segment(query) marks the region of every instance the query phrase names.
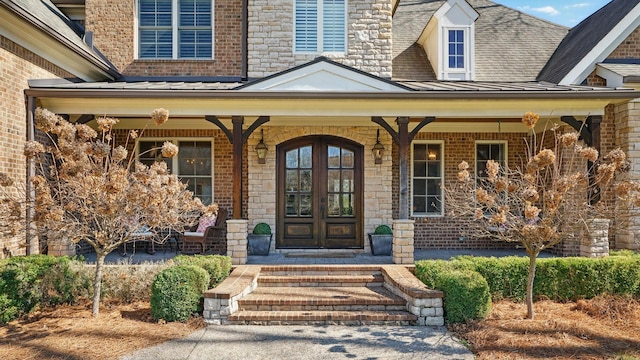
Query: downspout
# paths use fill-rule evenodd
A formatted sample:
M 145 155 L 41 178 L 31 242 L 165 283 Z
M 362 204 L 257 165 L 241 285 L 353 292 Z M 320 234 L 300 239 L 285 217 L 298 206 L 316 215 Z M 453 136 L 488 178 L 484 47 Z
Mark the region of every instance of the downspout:
M 243 81 L 248 79 L 248 25 L 248 0 L 242 0 L 242 38 L 241 45 L 242 43 L 241 55 L 242 59 L 241 69 L 242 74 L 241 75 Z
M 33 242 L 32 229 L 33 209 L 32 204 L 34 196 L 31 180 L 35 175 L 35 170 L 32 158 L 27 157 L 26 162 L 26 180 L 25 187 L 26 205 L 25 230 L 26 256 L 30 255 L 34 253 L 32 250 Z M 34 117 L 36 98 L 32 96 L 27 96 L 26 123 L 26 142 L 33 141 L 35 137 Z

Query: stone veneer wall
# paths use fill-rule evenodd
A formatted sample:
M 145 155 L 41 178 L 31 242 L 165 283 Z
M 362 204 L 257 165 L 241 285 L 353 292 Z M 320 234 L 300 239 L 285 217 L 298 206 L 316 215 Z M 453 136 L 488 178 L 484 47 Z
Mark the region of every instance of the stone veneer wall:
M 391 0 L 353 0 L 347 1 L 348 10 L 347 35 L 347 48 L 345 54 L 323 54 L 294 53 L 293 16 L 293 0 L 249 0 L 248 17 L 249 22 L 248 53 L 248 78 L 260 78 L 308 62 L 321 55 L 325 55 L 338 62 L 384 78 L 391 78 L 392 70 L 392 15 Z
M 26 135 L 26 110 L 24 89 L 28 88 L 28 79 L 47 79 L 61 77 L 72 77 L 73 75 L 5 37 L 0 35 L 0 95 L 1 99 L 0 104 L 0 172 L 7 174 L 15 180 L 24 182 L 26 171 L 26 162 L 23 152 Z M 25 236 L 22 232 L 19 236 L 8 238 L 0 236 L 0 258 L 10 253 L 14 255 L 25 255 Z M 35 239 L 31 253 L 40 253 L 39 242 Z
M 345 138 L 364 145 L 364 248 L 364 252 L 370 252 L 370 247 L 365 234 L 373 231 L 377 225 L 384 224 L 391 225 L 392 217 L 391 189 L 392 175 L 391 168 L 392 164 L 390 151 L 385 152 L 382 164 L 374 164 L 374 160 L 371 155 L 371 150 L 375 143 L 377 127 L 324 127 L 320 126 L 292 127 L 272 127 L 264 126 L 264 141 L 268 148 L 265 164 L 257 164 L 257 156 L 254 151 L 248 151 L 248 190 L 249 196 L 248 203 L 249 233 L 258 222 L 268 223 L 275 230 L 276 218 L 276 146 L 285 141 L 302 136 L 313 135 L 332 135 Z M 248 140 L 247 149 L 253 149 L 258 144 L 261 135 L 257 130 Z M 380 141 L 387 149 L 391 149 L 391 138 L 384 131 L 380 131 Z M 271 245 L 271 250 L 275 251 L 275 239 Z

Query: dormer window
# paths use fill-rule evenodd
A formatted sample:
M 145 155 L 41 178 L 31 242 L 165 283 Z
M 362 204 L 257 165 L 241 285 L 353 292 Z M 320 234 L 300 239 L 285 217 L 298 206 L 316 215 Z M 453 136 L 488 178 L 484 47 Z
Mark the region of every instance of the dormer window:
M 465 0 L 447 0 L 434 14 L 417 41 L 424 49 L 432 65 L 438 80 L 461 80 L 470 81 L 474 80 L 474 40 L 475 22 L 479 15 Z
M 343 53 L 346 49 L 346 0 L 295 0 L 294 13 L 294 51 L 300 53 L 321 53 L 336 52 Z
M 448 30 L 448 65 L 450 69 L 465 69 L 465 49 L 464 30 Z

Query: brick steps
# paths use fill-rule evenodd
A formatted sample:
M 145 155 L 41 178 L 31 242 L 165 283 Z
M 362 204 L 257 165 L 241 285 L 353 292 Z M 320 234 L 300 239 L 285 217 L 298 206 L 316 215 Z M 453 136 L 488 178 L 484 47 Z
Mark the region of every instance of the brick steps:
M 370 288 L 362 286 L 358 287 L 272 287 L 258 288 L 246 297 L 238 301 L 238 310 L 265 311 L 327 311 L 331 310 L 348 311 L 352 310 L 357 311 L 363 310 L 382 311 L 405 311 L 405 301 L 382 287 Z
M 204 317 L 208 324 L 291 325 L 295 324 L 326 325 L 336 324 L 345 325 L 443 325 L 442 302 L 442 293 L 425 287 L 413 274 L 411 266 L 395 265 L 242 265 L 235 268 L 227 279 L 217 287 L 205 292 Z
M 258 279 L 258 285 L 262 287 L 271 287 L 275 286 L 279 287 L 286 286 L 309 287 L 321 287 L 360 286 L 382 286 L 384 280 L 381 274 L 372 274 L 368 275 L 287 275 L 283 276 L 267 275 L 261 275 Z
M 387 311 L 383 312 L 379 311 L 239 311 L 227 317 L 230 324 L 251 325 L 300 325 L 304 324 L 313 325 L 412 325 L 418 317 L 404 311 Z

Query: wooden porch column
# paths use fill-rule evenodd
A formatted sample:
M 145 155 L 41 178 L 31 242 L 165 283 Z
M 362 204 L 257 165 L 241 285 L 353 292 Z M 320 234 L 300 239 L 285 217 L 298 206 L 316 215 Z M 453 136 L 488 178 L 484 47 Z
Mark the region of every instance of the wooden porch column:
M 409 205 L 408 196 L 409 180 L 408 173 L 409 145 L 411 141 L 408 130 L 409 118 L 407 117 L 399 117 L 395 120 L 398 125 L 398 144 L 399 152 L 398 150 L 399 170 L 399 219 L 404 220 L 409 219 Z
M 232 121 L 233 129 L 232 133 L 233 141 L 232 139 L 233 151 L 233 219 L 241 219 L 242 215 L 242 169 L 243 159 L 242 155 L 243 137 L 243 132 L 244 116 L 232 116 Z
M 372 121 L 385 129 L 390 135 L 399 148 L 398 158 L 399 168 L 399 219 L 406 220 L 409 218 L 409 203 L 408 199 L 409 177 L 408 178 L 409 147 L 415 136 L 423 127 L 432 122 L 435 121 L 435 117 L 424 117 L 413 130 L 409 134 L 408 127 L 410 121 L 410 117 L 399 117 L 395 120 L 399 127 L 397 132 L 381 117 L 372 117 Z
M 577 120 L 572 116 L 562 116 L 561 120 L 569 125 L 580 134 L 580 138 L 584 141 L 586 145 L 595 148 L 600 154 L 601 150 L 601 128 L 602 116 L 598 115 L 599 116 L 588 116 L 584 123 Z M 600 191 L 592 186 L 593 192 L 588 195 L 592 206 L 600 201 Z M 589 176 L 590 185 L 595 184 L 595 170 L 594 163 L 588 160 L 587 165 L 589 169 L 591 169 Z

